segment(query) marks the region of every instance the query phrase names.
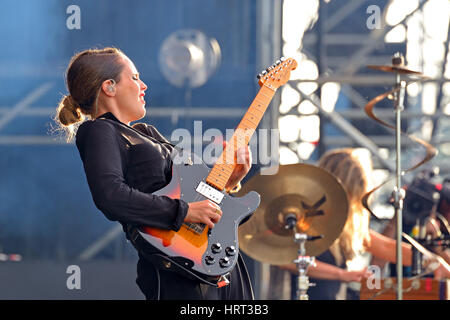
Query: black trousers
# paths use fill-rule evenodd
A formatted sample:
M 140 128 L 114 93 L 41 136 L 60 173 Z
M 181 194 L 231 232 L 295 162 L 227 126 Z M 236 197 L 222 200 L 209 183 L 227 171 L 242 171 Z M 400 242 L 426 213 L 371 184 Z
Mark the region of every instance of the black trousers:
M 183 300 L 253 300 L 254 298 L 250 280 L 247 271 L 245 264 L 241 256 L 239 256 L 238 261 L 230 276 L 230 284 L 224 287 L 219 288 L 209 285 L 184 277 L 178 273 L 172 271 L 160 270 L 156 270 L 152 263 L 146 260 L 144 257 L 140 256 L 137 266 L 137 277 L 136 282 L 140 289 L 148 300 Z

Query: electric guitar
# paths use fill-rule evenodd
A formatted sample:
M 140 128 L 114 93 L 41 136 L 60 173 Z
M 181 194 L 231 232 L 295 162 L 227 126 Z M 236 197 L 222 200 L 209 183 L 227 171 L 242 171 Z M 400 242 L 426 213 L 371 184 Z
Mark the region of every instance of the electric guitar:
M 260 90 L 215 164 L 211 170 L 197 156 L 193 155 L 194 159 L 193 164 L 173 164 L 172 180 L 169 184 L 153 194 L 168 196 L 174 199 L 180 199 L 189 203 L 208 199 L 218 204 L 221 208 L 223 214 L 219 222 L 211 229 L 204 224 L 190 223 L 185 222 L 177 232 L 149 227 L 142 227 L 138 228 L 139 235 L 149 244 L 159 250 L 170 261 L 175 262 L 187 270 L 195 272 L 201 276 L 212 277 L 220 277 L 230 272 L 236 264 L 239 250 L 238 237 L 238 227 L 242 220 L 250 216 L 258 208 L 260 201 L 260 195 L 253 191 L 242 197 L 229 196 L 224 190 L 227 183 L 236 165 L 236 159 L 230 160 L 228 155 L 235 155 L 238 145 L 247 145 L 263 116 L 277 89 L 288 81 L 290 77 L 290 71 L 297 67 L 297 63 L 293 58 L 282 59 L 258 75 Z

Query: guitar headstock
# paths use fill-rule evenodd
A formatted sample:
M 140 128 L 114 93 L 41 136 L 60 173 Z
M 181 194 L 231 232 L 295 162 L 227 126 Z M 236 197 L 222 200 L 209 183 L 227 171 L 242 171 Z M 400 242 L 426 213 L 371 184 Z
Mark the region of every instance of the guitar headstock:
M 261 86 L 265 85 L 275 90 L 286 83 L 290 77 L 290 72 L 297 68 L 297 63 L 295 59 L 291 58 L 286 59 L 281 57 L 279 61 L 278 59 L 273 65 L 269 67 L 258 75 L 257 77 L 259 80 L 259 85 Z

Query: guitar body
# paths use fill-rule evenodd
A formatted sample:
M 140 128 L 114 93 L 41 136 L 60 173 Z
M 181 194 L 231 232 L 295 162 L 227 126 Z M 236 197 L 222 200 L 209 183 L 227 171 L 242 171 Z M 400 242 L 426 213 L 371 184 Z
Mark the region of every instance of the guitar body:
M 225 194 L 220 205 L 223 214 L 219 222 L 211 229 L 205 226 L 202 232 L 195 231 L 188 224 L 183 224 L 178 232 L 148 227 L 140 228 L 139 233 L 147 242 L 160 251 L 185 267 L 207 276 L 219 276 L 230 272 L 236 264 L 239 250 L 238 237 L 238 227 L 242 220 L 250 216 L 258 208 L 260 201 L 260 195 L 253 191 L 242 197 L 238 198 Z M 174 164 L 171 182 L 165 187 L 153 194 L 183 200 L 188 203 L 207 199 L 196 191 L 197 185 L 206 178 L 210 170 L 203 162 L 197 158 L 194 165 Z

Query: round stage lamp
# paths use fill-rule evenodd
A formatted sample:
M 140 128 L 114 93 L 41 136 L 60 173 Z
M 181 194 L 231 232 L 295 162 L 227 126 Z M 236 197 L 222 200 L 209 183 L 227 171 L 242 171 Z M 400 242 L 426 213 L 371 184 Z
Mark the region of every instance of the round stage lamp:
M 216 39 L 207 37 L 203 32 L 196 30 L 188 29 L 190 30 L 180 30 L 173 33 L 164 40 L 159 52 L 159 65 L 162 73 L 166 80 L 174 86 L 182 88 L 189 89 L 202 86 L 208 79 L 219 68 L 221 57 L 221 49 Z

